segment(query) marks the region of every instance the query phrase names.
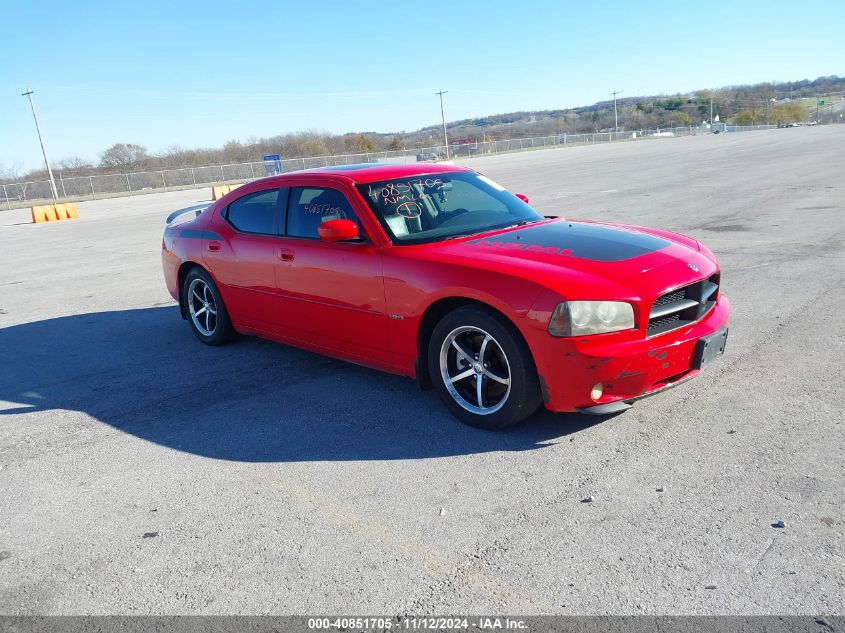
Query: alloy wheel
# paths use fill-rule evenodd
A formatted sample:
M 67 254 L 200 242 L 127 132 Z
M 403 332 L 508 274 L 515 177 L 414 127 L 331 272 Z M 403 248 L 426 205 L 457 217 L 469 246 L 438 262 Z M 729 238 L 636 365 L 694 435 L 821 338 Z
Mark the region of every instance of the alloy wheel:
M 213 335 L 217 327 L 217 307 L 213 291 L 202 278 L 197 278 L 192 280 L 189 286 L 187 300 L 192 323 L 203 336 L 209 337 Z
M 439 357 L 441 374 L 445 387 L 454 400 L 464 409 L 477 415 L 489 415 L 501 409 L 506 402 L 511 390 L 511 375 L 509 363 L 501 346 L 492 335 L 480 328 L 471 326 L 463 326 L 455 329 L 446 336 L 442 344 Z

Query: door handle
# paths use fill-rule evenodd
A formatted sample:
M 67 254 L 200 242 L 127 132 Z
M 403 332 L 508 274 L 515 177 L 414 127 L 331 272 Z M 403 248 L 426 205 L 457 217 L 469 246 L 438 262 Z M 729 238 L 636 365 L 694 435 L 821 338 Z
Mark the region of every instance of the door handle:
M 220 242 L 216 241 L 210 241 L 207 246 L 207 249 L 212 252 L 216 252 L 220 250 L 221 246 Z
M 285 248 L 280 248 L 282 249 L 278 249 L 277 254 L 278 258 L 282 261 L 293 261 L 295 256 L 293 251 Z

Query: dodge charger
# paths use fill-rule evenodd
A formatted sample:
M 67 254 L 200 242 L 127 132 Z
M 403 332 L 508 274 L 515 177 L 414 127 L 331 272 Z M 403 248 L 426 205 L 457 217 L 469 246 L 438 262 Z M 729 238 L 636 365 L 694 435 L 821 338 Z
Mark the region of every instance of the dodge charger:
M 633 402 L 693 378 L 724 352 L 730 306 L 720 289 L 720 266 L 714 254 L 696 239 L 668 231 L 622 224 L 545 217 L 529 205 L 527 196 L 512 193 L 483 174 L 453 165 L 422 163 L 405 165 L 354 165 L 293 172 L 249 182 L 211 204 L 177 211 L 168 218 L 161 246 L 166 285 L 196 337 L 207 345 L 221 345 L 239 334 L 256 336 L 416 379 L 422 388 L 434 388 L 446 406 L 459 420 L 484 429 L 501 429 L 526 419 L 542 404 L 551 411 L 612 414 L 630 407 Z

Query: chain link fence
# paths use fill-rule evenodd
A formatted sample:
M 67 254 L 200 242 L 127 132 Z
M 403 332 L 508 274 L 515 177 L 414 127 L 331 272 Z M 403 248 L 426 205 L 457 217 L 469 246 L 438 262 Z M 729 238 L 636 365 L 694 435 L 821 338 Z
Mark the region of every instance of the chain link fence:
M 418 149 L 299 158 L 265 162 L 255 162 L 169 169 L 131 173 L 65 177 L 59 171 L 55 180 L 58 194 L 62 201 L 79 201 L 203 187 L 229 183 L 244 182 L 269 175 L 313 168 L 361 163 L 406 163 L 469 158 L 510 152 L 589 144 L 628 141 L 641 139 L 692 135 L 711 131 L 705 128 L 688 126 L 633 131 L 601 132 L 582 134 L 559 134 L 550 136 L 451 144 L 447 150 L 445 145 Z M 52 195 L 49 180 L 1 184 L 0 208 L 11 209 L 52 202 Z M 729 133 L 776 128 L 772 125 L 745 126 L 726 125 L 723 131 Z

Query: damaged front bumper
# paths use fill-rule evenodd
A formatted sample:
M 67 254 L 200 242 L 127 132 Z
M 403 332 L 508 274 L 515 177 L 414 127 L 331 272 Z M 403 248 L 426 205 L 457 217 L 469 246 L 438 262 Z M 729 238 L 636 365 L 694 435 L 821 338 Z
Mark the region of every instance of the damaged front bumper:
M 649 338 L 623 340 L 610 336 L 559 339 L 532 347 L 540 374 L 545 404 L 548 409 L 559 412 L 576 411 L 601 415 L 616 413 L 629 408 L 631 402 L 664 391 L 694 377 L 724 352 L 730 308 L 728 298 L 722 295 L 709 313 L 701 320 L 673 331 Z

